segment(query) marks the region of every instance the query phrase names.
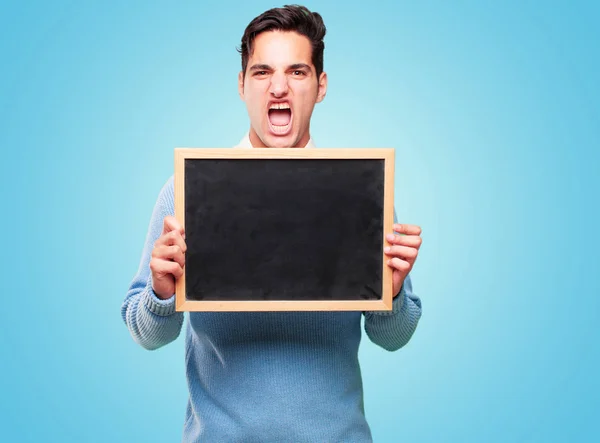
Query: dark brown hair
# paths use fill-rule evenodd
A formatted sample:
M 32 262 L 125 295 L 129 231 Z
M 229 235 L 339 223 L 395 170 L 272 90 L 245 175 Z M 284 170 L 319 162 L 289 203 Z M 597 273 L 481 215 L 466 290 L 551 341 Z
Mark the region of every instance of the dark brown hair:
M 241 46 L 237 51 L 241 54 L 243 75 L 245 75 L 249 58 L 252 53 L 254 40 L 258 34 L 268 31 L 294 31 L 308 38 L 311 44 L 312 50 L 312 62 L 315 67 L 317 76 L 317 82 L 320 75 L 323 71 L 323 60 L 324 44 L 323 39 L 326 33 L 326 28 L 320 14 L 312 12 L 303 6 L 297 5 L 285 5 L 284 7 L 271 9 L 263 13 L 252 20 L 247 27 L 242 37 Z

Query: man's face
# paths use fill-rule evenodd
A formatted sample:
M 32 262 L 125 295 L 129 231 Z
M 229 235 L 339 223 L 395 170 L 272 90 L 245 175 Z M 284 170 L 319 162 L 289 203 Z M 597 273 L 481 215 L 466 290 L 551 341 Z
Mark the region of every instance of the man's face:
M 260 34 L 254 40 L 253 52 L 249 58 L 245 76 L 240 72 L 238 81 L 239 95 L 246 104 L 250 120 L 250 141 L 254 147 L 303 147 L 308 143 L 310 136 L 309 129 L 311 117 L 315 103 L 320 102 L 326 94 L 327 76 L 323 72 L 317 81 L 315 68 L 312 62 L 312 49 L 309 39 L 295 32 L 268 31 Z

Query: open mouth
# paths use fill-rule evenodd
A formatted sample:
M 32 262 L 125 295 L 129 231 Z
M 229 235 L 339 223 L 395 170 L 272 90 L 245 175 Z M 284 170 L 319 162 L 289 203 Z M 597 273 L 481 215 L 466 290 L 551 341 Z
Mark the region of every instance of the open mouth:
M 268 111 L 268 118 L 272 132 L 275 134 L 283 135 L 287 133 L 291 127 L 292 115 L 291 109 L 288 103 L 272 103 Z

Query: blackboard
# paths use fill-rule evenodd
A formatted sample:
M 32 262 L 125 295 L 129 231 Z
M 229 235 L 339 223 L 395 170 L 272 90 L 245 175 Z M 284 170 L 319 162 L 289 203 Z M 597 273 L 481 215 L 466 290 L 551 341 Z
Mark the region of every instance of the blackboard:
M 393 229 L 393 179 L 394 149 L 258 148 L 176 148 L 175 153 L 175 215 L 185 228 L 187 249 L 184 275 L 178 280 L 176 290 L 176 310 L 181 311 L 280 311 L 333 310 L 390 310 L 392 305 L 391 270 L 386 264 L 385 234 Z

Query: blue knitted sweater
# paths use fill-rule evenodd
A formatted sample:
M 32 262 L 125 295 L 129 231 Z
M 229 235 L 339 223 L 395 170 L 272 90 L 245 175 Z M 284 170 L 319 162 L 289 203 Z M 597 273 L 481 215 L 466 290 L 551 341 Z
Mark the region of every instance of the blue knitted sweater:
M 372 437 L 364 412 L 362 383 L 358 354 L 361 337 L 361 319 L 363 315 L 365 332 L 372 342 L 389 351 L 398 350 L 410 340 L 421 315 L 421 301 L 412 291 L 411 279 L 407 277 L 400 293 L 394 300 L 392 312 L 193 312 L 187 314 L 185 338 L 185 359 L 189 396 L 183 430 L 183 442 L 370 442 Z M 160 300 L 153 291 L 149 263 L 154 242 L 161 235 L 164 216 L 174 215 L 174 193 L 172 176 L 161 191 L 153 211 L 140 264 L 122 305 L 122 317 L 135 341 L 146 349 L 156 349 L 173 341 L 179 336 L 184 320 L 184 313 L 175 311 L 175 298 Z

